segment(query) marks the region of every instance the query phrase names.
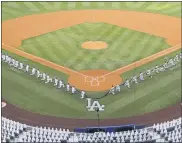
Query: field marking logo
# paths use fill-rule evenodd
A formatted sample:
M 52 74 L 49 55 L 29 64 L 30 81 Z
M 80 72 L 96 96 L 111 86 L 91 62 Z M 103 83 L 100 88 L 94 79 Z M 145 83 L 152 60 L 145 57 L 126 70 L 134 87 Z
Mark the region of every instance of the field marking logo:
M 104 109 L 105 105 L 100 105 L 99 101 L 92 101 L 92 99 L 90 98 L 86 98 L 87 102 L 87 106 L 86 107 L 88 111 L 96 111 L 96 109 L 99 109 L 99 111 L 104 111 Z

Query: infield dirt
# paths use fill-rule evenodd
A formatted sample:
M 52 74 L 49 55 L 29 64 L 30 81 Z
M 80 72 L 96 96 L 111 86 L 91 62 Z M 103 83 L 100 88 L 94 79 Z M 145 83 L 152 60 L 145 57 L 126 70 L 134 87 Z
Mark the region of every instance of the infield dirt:
M 117 79 L 112 77 L 119 77 L 120 74 L 147 63 L 181 48 L 181 19 L 174 17 L 142 12 L 125 11 L 115 10 L 81 10 L 79 11 L 67 11 L 55 12 L 43 14 L 39 14 L 27 16 L 10 20 L 4 21 L 2 24 L 2 47 L 7 50 L 31 60 L 65 73 L 70 75 L 69 81 L 78 88 L 82 90 L 90 91 L 107 90 L 112 87 L 113 84 L 118 84 L 118 81 L 122 79 L 116 80 Z M 85 83 L 85 78 L 87 75 L 82 72 L 73 70 L 56 64 L 36 56 L 29 54 L 18 49 L 21 44 L 22 40 L 48 33 L 62 28 L 66 28 L 75 25 L 80 24 L 86 22 L 103 22 L 123 27 L 161 37 L 165 38 L 167 43 L 172 46 L 172 47 L 141 60 L 111 72 L 108 71 L 101 76 L 99 71 L 94 70 L 94 77 L 92 74 L 94 80 L 97 77 L 104 77 L 106 81 L 98 83 L 101 83 L 97 86 L 93 86 Z M 96 76 L 95 73 L 99 73 Z M 92 71 L 88 71 L 89 73 Z

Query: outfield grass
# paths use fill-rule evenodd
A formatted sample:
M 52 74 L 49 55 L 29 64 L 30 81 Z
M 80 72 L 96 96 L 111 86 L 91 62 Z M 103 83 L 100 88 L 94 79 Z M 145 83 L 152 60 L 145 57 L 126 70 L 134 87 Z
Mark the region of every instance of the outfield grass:
M 48 60 L 57 64 L 79 71 L 81 70 L 98 69 L 114 70 L 126 65 L 127 65 L 170 47 L 166 42 L 164 38 L 154 36 L 144 33 L 128 29 L 105 23 L 86 23 L 73 26 L 68 28 L 62 29 L 52 32 L 24 40 L 19 48 L 26 52 Z M 102 41 L 107 43 L 107 48 L 100 50 L 94 50 L 84 49 L 80 46 L 86 41 Z
M 81 100 L 78 95 L 71 95 L 63 91 L 55 89 L 50 83 L 46 85 L 34 77 L 32 77 L 22 72 L 17 71 L 8 67 L 6 64 L 2 63 L 2 95 L 5 100 L 19 107 L 33 112 L 60 117 L 80 118 L 91 119 L 98 117 L 93 113 L 88 112 L 85 108 L 86 105 L 85 100 Z M 101 103 L 106 105 L 105 112 L 101 113 L 100 115 L 102 119 L 109 118 L 116 118 L 136 115 L 154 111 L 175 104 L 181 100 L 181 68 L 176 69 L 176 70 L 158 74 L 151 80 L 148 79 L 136 86 L 132 85 L 132 89 L 122 88 L 120 93 L 115 96 L 108 96 L 99 100 Z M 57 11 L 64 10 L 94 9 L 115 9 L 139 11 L 158 13 L 177 17 L 181 17 L 181 2 L 136 2 L 138 3 L 130 2 L 74 2 L 70 3 L 66 2 L 2 2 L 2 21 L 27 15 Z M 63 73 L 56 71 L 11 53 L 4 50 L 2 51 L 9 54 L 17 59 L 26 63 L 43 71 L 48 73 L 53 76 L 57 76 L 67 82 L 68 76 Z M 164 57 L 121 75 L 124 79 L 129 77 L 155 65 L 164 62 Z M 105 94 L 105 92 L 89 92 L 89 96 L 99 97 Z M 111 26 L 106 33 L 110 32 L 110 28 L 116 31 L 118 27 Z M 138 52 L 138 55 L 132 59 L 141 58 L 142 54 Z M 81 28 L 89 28 L 89 23 L 87 23 Z M 87 31 L 87 35 L 92 35 L 92 29 Z M 157 47 L 156 45 L 148 51 L 149 53 Z M 55 60 L 61 63 L 62 61 L 58 61 L 59 57 L 58 54 Z M 102 29 L 101 25 L 93 28 Z M 168 56 L 171 56 L 180 52 L 178 51 Z M 109 66 L 105 68 L 113 68 L 115 67 Z M 159 39 L 158 44 L 162 44 Z M 153 40 L 153 44 L 157 44 Z M 127 49 L 123 49 L 128 53 Z M 95 57 L 91 60 L 96 60 Z M 167 48 L 162 46 L 158 47 Z M 80 64 L 80 69 L 82 68 Z M 79 35 L 77 39 L 79 39 Z M 131 36 L 130 40 L 132 40 Z M 129 46 L 131 48 L 130 43 Z
M 177 17 L 181 17 L 181 3 L 179 2 L 2 2 L 2 18 L 3 22 L 5 20 L 32 14 L 42 13 L 51 12 L 63 10 L 71 10 L 90 9 L 113 9 L 126 10 L 139 11 L 157 13 L 173 16 Z

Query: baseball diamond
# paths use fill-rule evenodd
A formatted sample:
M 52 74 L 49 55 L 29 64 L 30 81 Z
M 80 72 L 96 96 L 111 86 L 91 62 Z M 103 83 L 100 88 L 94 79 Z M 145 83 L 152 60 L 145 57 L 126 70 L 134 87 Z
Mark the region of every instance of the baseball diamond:
M 112 85 L 120 84 L 121 80 L 116 80 L 113 76 L 116 74 L 120 75 L 125 71 L 131 70 L 131 69 L 151 61 L 154 59 L 174 51 L 181 48 L 180 42 L 180 29 L 181 25 L 180 23 L 180 19 L 172 17 L 163 16 L 155 14 L 155 15 L 149 13 L 122 11 L 96 10 L 85 10 L 81 11 L 76 11 L 58 12 L 46 14 L 42 15 L 42 14 L 24 17 L 17 19 L 9 21 L 11 22 L 6 21 L 6 22 L 2 24 L 2 32 L 3 36 L 2 41 L 3 47 L 7 50 L 12 51 L 11 48 L 16 48 L 13 51 L 20 55 L 45 65 L 51 66 L 50 67 L 63 72 L 71 76 L 78 76 L 79 82 L 73 78 L 69 82 L 73 85 L 82 90 L 89 90 L 93 91 L 106 90 L 110 89 Z M 118 26 L 123 27 L 129 28 L 138 31 L 147 33 L 165 38 L 168 43 L 172 46 L 172 50 L 164 51 L 155 55 L 146 58 L 137 63 L 132 63 L 131 66 L 127 65 L 127 68 L 121 68 L 103 75 L 93 75 L 96 76 L 102 76 L 106 78 L 105 82 L 99 83 L 98 86 L 92 86 L 92 84 L 85 84 L 85 77 L 90 76 L 90 75 L 75 71 L 66 67 L 60 66 L 52 62 L 47 61 L 41 58 L 39 58 L 31 54 L 28 54 L 19 50 L 17 48 L 21 45 L 21 41 L 26 39 L 48 33 L 56 30 L 57 29 L 66 28 L 78 24 L 85 22 L 89 22 L 93 23 L 100 22 L 110 23 Z M 137 19 L 137 28 L 135 23 L 132 17 L 136 17 L 134 18 Z M 13 36 L 11 32 L 12 30 L 19 35 Z M 120 19 L 114 20 L 112 18 L 117 15 Z M 23 24 L 30 28 L 25 27 L 23 30 Z M 44 27 L 40 24 L 44 21 Z M 148 24 L 151 20 L 153 25 Z M 40 40 L 36 37 L 36 41 Z M 6 27 L 13 27 L 10 29 Z M 132 19 L 128 19 L 129 16 Z M 159 18 L 161 20 L 155 20 Z M 48 48 L 47 46 L 43 48 Z M 165 25 L 165 27 L 163 26 L 160 25 Z M 87 53 L 85 56 L 87 57 Z M 112 79 L 114 80 L 112 83 Z M 94 19 L 91 18 L 94 17 Z
M 102 126 L 129 124 L 151 125 L 156 122 L 161 122 L 179 117 L 181 108 L 181 50 L 181 6 L 180 2 L 106 2 L 2 2 L 2 51 L 1 55 L 2 65 L 2 116 L 19 122 L 28 124 L 32 126 L 40 126 L 68 128 L 72 130 L 76 127 L 88 127 L 97 126 L 97 121 L 96 106 L 103 106 L 103 111 L 99 112 L 100 124 Z M 86 107 L 88 98 L 93 100 L 93 112 Z

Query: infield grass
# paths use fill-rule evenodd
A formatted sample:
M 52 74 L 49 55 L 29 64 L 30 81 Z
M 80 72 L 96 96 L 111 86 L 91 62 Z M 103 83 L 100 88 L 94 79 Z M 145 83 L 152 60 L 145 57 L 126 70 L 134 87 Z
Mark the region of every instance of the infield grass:
M 153 54 L 168 48 L 172 47 L 166 43 L 164 38 L 162 38 L 140 32 L 128 29 L 105 23 L 85 23 L 63 29 L 52 32 L 24 40 L 19 48 L 20 49 L 26 52 L 63 66 L 68 67 L 74 70 L 81 71 L 79 70 L 99 69 L 114 70 L 149 56 Z M 102 41 L 107 43 L 107 48 L 100 50 L 91 50 L 82 48 L 81 45 L 86 41 Z

